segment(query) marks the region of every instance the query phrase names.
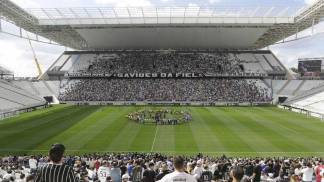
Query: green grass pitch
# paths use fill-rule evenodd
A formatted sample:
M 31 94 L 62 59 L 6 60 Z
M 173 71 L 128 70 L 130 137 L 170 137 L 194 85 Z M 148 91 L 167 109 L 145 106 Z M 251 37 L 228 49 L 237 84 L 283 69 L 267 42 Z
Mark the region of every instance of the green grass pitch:
M 287 111 L 274 107 L 169 107 L 169 108 L 189 111 L 192 115 L 193 119 L 190 124 L 171 126 L 156 125 L 152 124 L 142 125 L 129 120 L 126 115 L 131 112 L 145 108 L 149 109 L 154 106 L 82 106 L 59 105 L 49 108 L 28 113 L 12 118 L 0 121 L 0 155 L 17 154 L 46 153 L 50 145 L 57 142 L 65 144 L 67 148 L 67 152 L 73 154 L 99 152 L 126 152 L 130 151 L 147 152 L 159 152 L 173 154 L 182 154 L 193 155 L 199 152 L 209 155 L 252 156 L 324 156 L 324 123 L 315 118 L 308 118 L 304 115 Z

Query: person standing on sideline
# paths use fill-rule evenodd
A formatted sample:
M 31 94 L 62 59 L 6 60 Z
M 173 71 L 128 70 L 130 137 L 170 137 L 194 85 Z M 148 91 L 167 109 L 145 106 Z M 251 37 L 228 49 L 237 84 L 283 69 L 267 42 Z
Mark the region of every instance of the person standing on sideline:
M 179 156 L 175 157 L 174 156 L 173 162 L 173 166 L 174 164 L 175 171 L 171 173 L 164 176 L 159 182 L 193 182 L 197 182 L 197 181 L 194 177 L 189 174 L 185 173 L 185 162 L 183 158 Z
M 49 151 L 49 156 L 50 162 L 41 167 L 37 169 L 35 181 L 36 182 L 76 182 L 76 179 L 74 175 L 73 169 L 69 166 L 65 164 L 63 164 L 63 155 L 65 151 L 65 146 L 62 144 L 54 144 Z

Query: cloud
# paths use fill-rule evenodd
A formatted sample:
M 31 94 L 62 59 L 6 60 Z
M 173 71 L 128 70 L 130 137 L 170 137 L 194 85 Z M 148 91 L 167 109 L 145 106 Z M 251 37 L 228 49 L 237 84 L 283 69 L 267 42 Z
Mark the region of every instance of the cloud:
M 10 0 L 19 6 L 21 7 L 28 8 L 39 8 L 41 7 L 39 3 L 39 2 L 32 0 Z
M 320 57 L 324 57 L 324 47 L 322 46 L 322 42 L 324 42 L 324 33 L 317 33 L 319 34 L 302 39 L 276 45 L 270 46 L 271 51 L 275 54 L 284 65 L 289 68 L 292 67 L 297 67 L 299 57 L 300 58 L 309 58 Z
M 216 3 L 220 2 L 222 0 L 209 0 L 209 3 L 213 4 Z
M 148 0 L 95 0 L 96 3 L 102 5 L 110 5 L 116 7 L 141 7 L 152 6 L 152 3 Z
M 314 4 L 316 1 L 319 1 L 317 0 L 304 0 L 305 4 L 310 5 Z
M 1 52 L 0 57 L 0 65 L 4 65 L 8 69 L 14 72 L 15 76 L 20 77 L 33 77 L 38 75 L 32 52 L 27 40 L 14 37 L 3 34 L 0 34 L 0 50 L 6 50 Z M 37 58 L 44 72 L 52 64 L 64 50 L 64 47 L 59 46 L 49 45 L 41 43 L 31 42 L 35 50 Z

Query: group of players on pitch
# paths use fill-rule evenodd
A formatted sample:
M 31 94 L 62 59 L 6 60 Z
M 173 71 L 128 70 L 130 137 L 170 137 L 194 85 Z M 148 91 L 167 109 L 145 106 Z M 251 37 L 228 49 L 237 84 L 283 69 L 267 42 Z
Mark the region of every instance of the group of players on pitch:
M 190 113 L 186 111 L 180 111 L 166 110 L 163 109 L 159 110 L 145 110 L 132 113 L 129 113 L 127 117 L 131 120 L 136 121 L 141 124 L 150 123 L 154 123 L 157 125 L 176 125 L 180 124 L 187 123 L 192 120 L 192 117 Z

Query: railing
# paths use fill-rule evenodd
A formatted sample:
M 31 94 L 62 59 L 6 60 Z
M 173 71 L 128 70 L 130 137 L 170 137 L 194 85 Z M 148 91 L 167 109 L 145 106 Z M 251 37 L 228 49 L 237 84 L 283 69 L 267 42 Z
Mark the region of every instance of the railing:
M 308 117 L 313 117 L 320 118 L 324 123 L 324 113 L 319 112 L 310 110 L 306 108 L 302 107 L 293 106 L 285 105 L 278 105 L 279 108 L 295 112 L 302 114 L 304 114 Z
M 13 108 L 6 110 L 0 110 L 0 120 L 1 120 L 12 117 L 16 116 L 22 113 L 33 111 L 33 110 L 38 109 L 44 108 L 48 106 L 48 105 L 46 102 L 45 105 L 42 101 L 42 103 L 35 104 L 22 107 Z

